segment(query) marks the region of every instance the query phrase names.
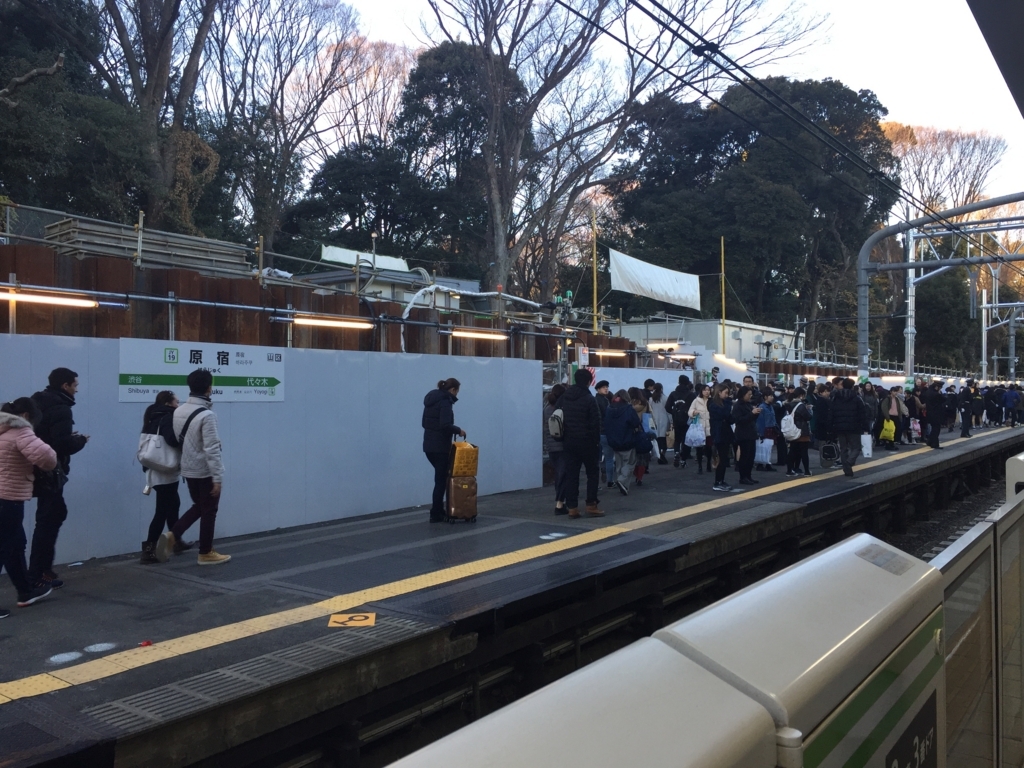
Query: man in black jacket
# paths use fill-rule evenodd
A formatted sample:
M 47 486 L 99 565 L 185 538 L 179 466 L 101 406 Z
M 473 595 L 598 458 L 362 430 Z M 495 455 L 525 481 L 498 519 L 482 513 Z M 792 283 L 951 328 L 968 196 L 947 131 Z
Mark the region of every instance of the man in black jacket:
M 587 477 L 586 513 L 589 517 L 600 517 L 604 514 L 598 507 L 599 468 L 601 421 L 598 405 L 589 389 L 592 377 L 589 371 L 582 369 L 576 372 L 574 385 L 569 387 L 555 404 L 556 409 L 561 409 L 563 414 L 563 442 L 564 482 L 562 493 L 570 518 L 580 518 L 578 506 L 580 468 L 585 466 Z
M 31 397 L 41 411 L 41 418 L 35 429 L 36 435 L 57 453 L 58 465 L 66 476 L 70 471 L 70 457 L 84 448 L 90 436 L 76 433 L 71 409 L 75 404 L 75 397 L 78 387 L 78 374 L 64 367 L 55 369 L 49 374 L 47 387 Z M 33 585 L 59 588 L 64 584 L 52 570 L 56 543 L 60 529 L 67 516 L 68 511 L 63 495 L 63 486 L 54 474 L 36 479 L 35 494 L 38 498 L 35 526 L 32 541 L 28 576 Z
M 601 419 L 600 435 L 602 458 L 608 488 L 615 487 L 615 452 L 609 446 L 606 438 L 604 422 L 606 413 L 612 397 L 609 391 L 609 381 L 601 380 L 595 386 L 596 392 L 595 399 L 597 403 Z
M 847 378 L 842 380 L 840 388 L 834 390 L 828 411 L 828 434 L 837 436 L 841 455 L 841 461 L 844 473 L 847 477 L 853 477 L 853 467 L 860 453 L 861 447 L 861 435 L 870 433 L 870 415 L 867 407 L 854 388 L 856 383 L 851 379 Z

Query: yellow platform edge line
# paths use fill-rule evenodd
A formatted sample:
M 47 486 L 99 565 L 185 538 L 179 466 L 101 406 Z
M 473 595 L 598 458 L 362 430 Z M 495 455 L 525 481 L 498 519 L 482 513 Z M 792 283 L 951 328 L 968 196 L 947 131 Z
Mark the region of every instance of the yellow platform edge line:
M 584 546 L 617 536 L 730 505 L 740 501 L 772 494 L 784 489 L 821 481 L 835 475 L 825 474 L 791 479 L 783 483 L 750 490 L 628 522 L 587 531 L 576 535 L 389 583 L 337 596 L 312 604 L 252 618 L 156 643 L 150 647 L 129 649 L 102 658 L 67 667 L 53 673 L 45 673 L 0 684 L 0 706 L 13 700 L 39 695 L 108 677 L 163 660 L 322 617 L 368 603 L 406 594 Z M 919 455 L 916 451 L 877 457 L 858 465 L 862 469 Z M 947 441 L 947 445 L 966 439 L 958 437 Z

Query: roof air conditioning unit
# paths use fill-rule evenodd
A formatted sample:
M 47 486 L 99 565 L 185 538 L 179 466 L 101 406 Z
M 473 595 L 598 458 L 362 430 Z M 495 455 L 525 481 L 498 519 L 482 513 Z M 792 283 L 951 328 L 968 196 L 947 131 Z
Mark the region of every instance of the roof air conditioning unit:
M 732 330 L 731 338 L 735 340 L 740 340 L 742 337 L 742 332 L 739 330 L 734 330 L 733 332 Z

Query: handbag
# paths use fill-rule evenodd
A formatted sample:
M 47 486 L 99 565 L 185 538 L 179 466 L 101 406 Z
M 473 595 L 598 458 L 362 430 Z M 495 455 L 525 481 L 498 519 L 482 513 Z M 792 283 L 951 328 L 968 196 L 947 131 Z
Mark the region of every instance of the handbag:
M 478 447 L 467 442 L 457 442 L 453 442 L 451 469 L 450 477 L 473 477 L 477 476 L 479 451 Z
M 873 452 L 873 440 L 871 435 L 861 435 L 861 454 L 864 458 L 868 459 L 872 458 Z
M 755 455 L 755 463 L 760 464 L 772 464 L 772 449 L 775 442 L 766 438 L 762 438 L 757 441 Z
M 53 494 L 59 494 L 68 481 L 68 477 L 59 461 L 57 465 L 53 470 L 42 470 L 37 467 L 33 467 L 34 476 L 33 487 L 33 496 L 37 498 L 40 494 L 40 490 Z
M 890 442 L 895 441 L 896 431 L 895 422 L 890 418 L 884 419 L 882 428 L 879 437 L 880 440 Z
M 820 457 L 820 466 L 823 468 L 832 468 L 839 459 L 840 451 L 837 443 L 833 442 L 823 442 L 819 449 Z
M 705 432 L 703 426 L 700 422 L 699 417 L 694 417 L 697 421 L 691 421 L 690 425 L 687 430 L 685 438 L 685 445 L 694 448 L 703 447 L 706 441 Z
M 140 437 L 137 458 L 144 468 L 164 473 L 177 473 L 180 469 L 181 451 L 167 444 L 166 440 L 159 434 L 142 433 Z

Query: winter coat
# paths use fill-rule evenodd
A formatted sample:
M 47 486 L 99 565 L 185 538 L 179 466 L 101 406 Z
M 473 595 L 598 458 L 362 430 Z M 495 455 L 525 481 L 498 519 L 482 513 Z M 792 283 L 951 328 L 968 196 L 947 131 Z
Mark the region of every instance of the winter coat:
M 616 451 L 627 451 L 633 448 L 635 444 L 635 435 L 641 426 L 640 418 L 627 401 L 615 399 L 611 402 L 605 416 L 605 435 L 610 447 Z
M 603 423 L 607 409 L 611 400 L 611 396 L 598 393 L 594 396 L 597 403 L 601 419 L 601 434 L 605 434 L 604 423 Z
M 695 416 L 699 416 L 701 424 L 704 430 L 705 438 L 709 437 L 711 433 L 711 425 L 710 414 L 708 408 L 708 403 L 700 397 L 696 397 L 691 404 L 687 413 L 688 418 L 692 419 Z M 681 439 L 677 434 L 677 440 Z
M 834 393 L 829 407 L 828 416 L 829 423 L 827 427 L 829 435 L 850 434 L 860 434 L 870 431 L 870 425 L 871 421 L 867 407 L 854 389 L 837 389 Z
M 83 449 L 87 441 L 86 436 L 74 434 L 74 422 L 71 409 L 75 403 L 74 398 L 62 389 L 49 386 L 31 396 L 42 413 L 41 417 L 35 428 L 35 434 L 55 451 L 58 462 L 67 475 L 70 471 L 70 457 Z
M 707 403 L 710 419 L 710 436 L 714 444 L 730 444 L 733 440 L 733 433 L 730 425 L 732 421 L 732 402 L 728 399 L 724 399 L 721 406 L 712 400 Z
M 684 427 L 690 407 L 698 395 L 697 390 L 692 386 L 679 385 L 673 392 L 669 394 L 665 404 L 667 412 L 672 419 L 677 430 Z
M 657 437 L 665 437 L 668 431 L 671 422 L 671 418 L 666 408 L 666 399 L 664 395 L 659 403 L 652 398 L 647 402 L 652 416 L 652 425 Z
M 809 442 L 811 434 L 810 424 L 811 420 L 811 415 L 804 401 L 795 400 L 787 405 L 787 410 L 793 414 L 795 426 L 801 430 L 801 436 L 792 442 Z
M 758 415 L 753 413 L 754 407 L 753 403 L 739 400 L 733 405 L 732 414 L 732 419 L 735 425 L 734 432 L 736 442 L 755 440 L 757 439 L 756 423 Z
M 214 484 L 222 484 L 224 471 L 221 453 L 221 441 L 219 436 L 217 416 L 211 409 L 196 416 L 190 425 L 182 445 L 181 468 L 181 475 L 187 478 L 197 479 L 212 478 Z M 173 425 L 174 432 L 179 435 L 184 431 L 185 424 L 191 414 L 201 408 L 210 409 L 212 405 L 210 399 L 192 394 L 186 402 L 178 407 L 174 412 Z
M 936 390 L 929 387 L 923 395 L 925 414 L 928 423 L 936 425 L 940 425 L 944 423 L 946 419 L 946 400 L 941 390 Z
M 921 419 L 922 401 L 916 394 L 911 394 L 905 398 L 905 404 L 910 418 Z
M 900 428 L 898 421 L 890 412 L 892 395 L 887 395 L 881 400 L 880 407 L 880 415 L 882 419 L 894 419 L 897 423 L 897 432 Z M 898 415 L 901 418 L 909 416 L 905 403 L 898 397 L 896 398 Z
M 545 397 L 543 409 L 543 424 L 542 422 L 543 450 L 549 454 L 556 452 L 561 452 L 563 449 L 563 442 L 551 436 L 549 429 L 549 420 L 556 409 L 554 405 L 550 404 Z
M 20 416 L 0 411 L 0 499 L 11 501 L 26 501 L 32 498 L 34 478 L 33 465 L 43 470 L 53 470 L 57 464 L 57 453 L 35 434 L 31 424 Z
M 826 395 L 815 395 L 813 401 L 809 395 L 805 404 L 809 404 L 811 408 L 811 414 L 813 423 L 812 428 L 813 435 L 820 440 L 827 440 L 828 436 L 829 410 L 830 402 Z
M 173 417 L 175 408 L 169 405 L 162 405 L 152 404 L 145 410 L 143 426 L 143 434 L 159 434 L 164 440 L 167 445 L 181 450 L 173 427 Z M 178 483 L 180 479 L 180 471 L 174 472 L 164 472 L 143 467 L 143 471 L 147 473 L 147 485 L 154 486 Z
M 447 390 L 433 389 L 424 398 L 424 410 L 422 415 L 421 424 L 424 430 L 423 449 L 424 453 L 449 453 L 453 438 L 461 432 L 460 428 L 454 424 L 453 405 L 459 400 Z
M 985 409 L 985 398 L 981 391 L 975 389 L 970 391 L 971 413 L 974 415 L 979 416 L 983 414 Z
M 1011 409 L 1015 409 L 1021 400 L 1020 393 L 1015 390 L 1007 390 L 1004 394 L 1002 404 L 1004 408 Z
M 599 450 L 601 419 L 597 403 L 589 388 L 574 384 L 560 397 L 555 406 L 563 411 L 563 449 L 581 456 Z
M 880 406 L 880 401 L 874 390 L 870 392 L 864 392 L 861 397 L 868 409 L 870 419 L 873 422 L 877 420 Z
M 776 416 L 773 405 L 764 404 L 763 400 L 760 406 L 762 410 L 758 416 L 756 422 L 756 431 L 759 438 L 764 438 L 767 429 L 777 429 L 778 425 L 776 420 Z

